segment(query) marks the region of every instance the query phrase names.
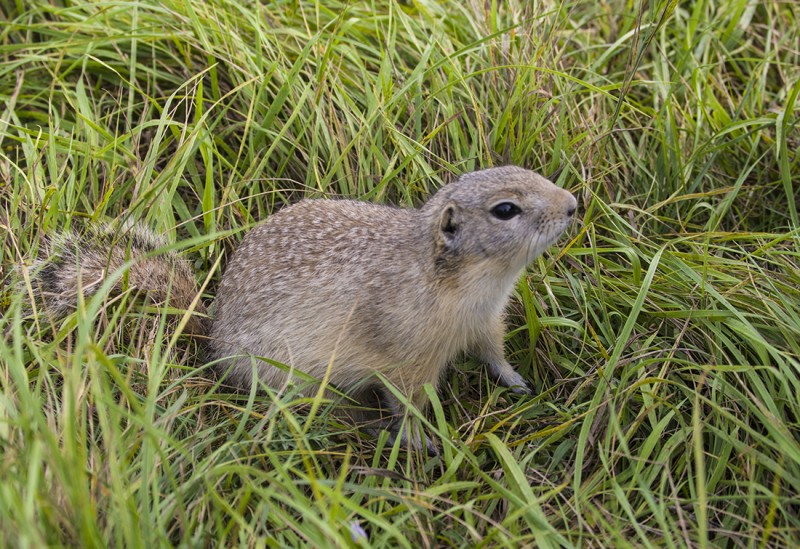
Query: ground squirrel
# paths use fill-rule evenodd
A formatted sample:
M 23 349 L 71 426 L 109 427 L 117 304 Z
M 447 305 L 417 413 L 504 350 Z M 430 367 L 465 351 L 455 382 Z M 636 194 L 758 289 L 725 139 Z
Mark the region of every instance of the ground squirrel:
M 520 272 L 563 233 L 577 208 L 575 198 L 540 175 L 518 167 L 508 166 L 469 173 L 442 188 L 419 209 L 406 209 L 349 200 L 306 199 L 277 212 L 247 235 L 225 270 L 213 308 L 210 328 L 198 320 L 194 329 L 208 332 L 211 356 L 220 360 L 228 382 L 243 389 L 251 385 L 254 356 L 276 360 L 321 380 L 330 366 L 330 383 L 339 390 L 358 399 L 366 389 L 373 390 L 379 372 L 421 410 L 426 402 L 423 384 L 437 386 L 450 360 L 465 351 L 487 364 L 491 375 L 517 393 L 529 393 L 528 385 L 503 357 L 504 310 Z M 92 239 L 63 238 L 55 244 L 35 279 L 44 299 L 61 309 L 74 304 L 77 285 L 76 265 L 80 265 L 84 293 L 123 263 L 164 245 L 146 230 L 134 229 L 132 236 L 113 246 L 92 250 Z M 163 299 L 170 288 L 170 307 L 188 308 L 196 297 L 195 281 L 187 264 L 174 253 L 136 261 L 129 273 L 128 286 L 148 291 L 156 299 Z M 268 363 L 256 361 L 257 378 L 269 387 L 282 387 L 289 373 Z M 399 400 L 384 388 L 380 404 L 399 416 L 403 410 Z

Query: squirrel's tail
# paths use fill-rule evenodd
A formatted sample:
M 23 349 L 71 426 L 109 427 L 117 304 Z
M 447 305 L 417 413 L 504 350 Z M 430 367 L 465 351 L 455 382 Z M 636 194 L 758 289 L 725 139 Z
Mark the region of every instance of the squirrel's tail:
M 69 231 L 47 238 L 41 251 L 31 268 L 31 284 L 37 304 L 54 317 L 63 317 L 76 308 L 79 292 L 88 298 L 98 290 L 109 276 L 130 264 L 127 275 L 118 278 L 112 289 L 114 293 L 125 289 L 146 295 L 147 301 L 181 311 L 194 310 L 186 325 L 186 332 L 198 336 L 204 335 L 208 332 L 205 306 L 197 299 L 198 291 L 190 265 L 174 251 L 159 252 L 168 245 L 163 238 L 142 225 L 131 225 L 118 230 L 109 225 L 92 226 L 82 235 Z

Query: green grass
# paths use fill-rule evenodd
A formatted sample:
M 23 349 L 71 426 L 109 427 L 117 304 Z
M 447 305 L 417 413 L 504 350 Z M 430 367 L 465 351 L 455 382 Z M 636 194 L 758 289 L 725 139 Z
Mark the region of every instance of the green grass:
M 582 220 L 550 253 L 531 266 L 509 310 L 508 358 L 530 379 L 539 396 L 523 399 L 493 385 L 475 363 L 456 364 L 425 420 L 444 448 L 441 457 L 422 456 L 367 439 L 294 394 L 229 395 L 214 384 L 206 368 L 181 354 L 163 315 L 142 312 L 131 297 L 90 299 L 65 321 L 34 320 L 25 311 L 27 293 L 9 283 L 0 296 L 0 546 L 291 546 L 792 547 L 800 543 L 800 230 L 798 215 L 800 51 L 800 5 L 787 1 L 595 2 L 505 1 L 313 2 L 1 0 L 0 13 L 0 279 L 13 282 L 15 264 L 30 264 L 44 235 L 106 219 L 135 219 L 170 235 L 191 260 L 210 302 L 230 253 L 251 225 L 300 196 L 346 196 L 405 205 L 417 204 L 456 173 L 509 162 L 541 171 L 578 195 Z

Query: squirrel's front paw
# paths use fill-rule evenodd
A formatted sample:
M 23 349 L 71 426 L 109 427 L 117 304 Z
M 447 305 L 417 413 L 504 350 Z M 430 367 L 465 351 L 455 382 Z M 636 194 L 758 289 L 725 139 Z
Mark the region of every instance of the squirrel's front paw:
M 527 385 L 528 384 L 524 382 L 520 385 L 511 386 L 511 390 L 513 393 L 527 395 L 533 395 L 533 390 Z
M 504 368 L 498 378 L 498 380 L 502 385 L 510 388 L 513 393 L 520 394 L 532 395 L 533 392 L 528 385 L 525 379 L 509 366 Z

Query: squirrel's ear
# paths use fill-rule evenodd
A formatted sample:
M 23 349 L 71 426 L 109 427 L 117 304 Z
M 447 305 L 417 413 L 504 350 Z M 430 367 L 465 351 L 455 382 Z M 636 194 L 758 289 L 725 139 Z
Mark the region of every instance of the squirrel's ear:
M 445 207 L 440 215 L 437 238 L 445 248 L 449 248 L 454 245 L 460 229 L 460 217 L 458 209 L 455 204 L 450 203 Z

